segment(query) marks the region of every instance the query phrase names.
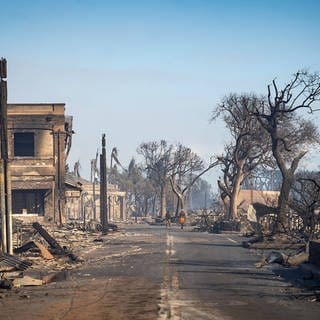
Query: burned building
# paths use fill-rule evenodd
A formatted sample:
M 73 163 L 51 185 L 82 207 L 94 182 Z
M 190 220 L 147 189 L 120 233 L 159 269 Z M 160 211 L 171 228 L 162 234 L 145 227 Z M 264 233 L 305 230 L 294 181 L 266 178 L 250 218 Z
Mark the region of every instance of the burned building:
M 65 104 L 61 103 L 55 104 L 8 104 L 8 112 L 7 118 L 8 128 L 8 153 L 10 164 L 11 185 L 12 193 L 12 213 L 14 217 L 18 217 L 35 220 L 44 218 L 57 223 L 63 223 L 65 219 L 65 170 L 66 156 L 71 145 L 72 118 L 65 116 Z
M 87 180 L 69 173 L 66 176 L 66 213 L 69 220 L 77 220 L 81 219 L 88 222 L 89 220 L 100 221 L 100 186 L 98 182 L 94 184 Z M 127 219 L 125 198 L 126 196 L 126 192 L 119 190 L 118 186 L 111 184 L 107 184 L 108 210 L 108 221 L 123 221 Z

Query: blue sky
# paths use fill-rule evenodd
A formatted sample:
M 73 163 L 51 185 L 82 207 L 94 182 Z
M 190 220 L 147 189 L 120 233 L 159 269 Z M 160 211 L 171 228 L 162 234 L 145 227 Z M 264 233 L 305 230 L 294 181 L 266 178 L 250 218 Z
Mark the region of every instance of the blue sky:
M 220 122 L 209 124 L 208 119 L 213 108 L 225 94 L 232 92 L 248 92 L 265 93 L 267 84 L 276 77 L 279 82 L 288 80 L 291 74 L 302 68 L 308 68 L 312 71 L 320 71 L 320 18 L 320 2 L 316 0 L 226 1 L 205 0 L 119 1 L 90 1 L 0 0 L 2 14 L 0 54 L 8 59 L 8 80 L 9 102 L 65 102 L 67 114 L 73 115 L 75 135 L 69 162 L 81 161 L 83 176 L 88 176 L 90 162 L 100 144 L 101 134 L 106 132 L 109 151 L 115 146 L 119 149 L 121 159 L 126 166 L 132 156 L 136 156 L 136 149 L 141 142 L 164 139 L 174 143 L 181 142 L 196 151 L 208 161 L 211 156 L 221 152 L 228 136 Z M 208 175 L 213 183 L 218 172 Z M 319 124 L 319 115 L 316 120 Z

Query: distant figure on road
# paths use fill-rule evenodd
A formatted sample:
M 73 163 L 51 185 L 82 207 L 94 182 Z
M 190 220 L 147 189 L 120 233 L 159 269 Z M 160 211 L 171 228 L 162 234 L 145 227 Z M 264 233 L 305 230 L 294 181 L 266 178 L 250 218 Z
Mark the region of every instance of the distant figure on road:
M 169 210 L 167 210 L 165 217 L 166 223 L 166 227 L 171 226 L 171 216 Z
M 184 224 L 186 220 L 186 215 L 184 210 L 182 209 L 179 214 L 179 222 L 181 226 L 181 229 L 183 229 Z

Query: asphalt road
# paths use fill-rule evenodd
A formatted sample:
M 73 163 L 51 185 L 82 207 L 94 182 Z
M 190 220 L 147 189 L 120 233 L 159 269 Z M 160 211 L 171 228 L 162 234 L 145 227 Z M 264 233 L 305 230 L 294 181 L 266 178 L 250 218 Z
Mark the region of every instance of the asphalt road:
M 248 249 L 241 248 L 242 238 L 235 234 L 227 233 L 217 235 L 203 233 L 185 232 L 179 232 L 179 230 L 172 230 L 167 233 L 167 257 L 168 270 L 164 277 L 163 285 L 167 298 L 164 299 L 163 318 L 188 319 L 253 319 L 319 319 L 320 311 L 320 305 L 295 299 L 291 294 L 295 291 L 291 284 L 274 273 L 271 266 L 258 269 L 253 265 L 262 258 Z M 284 274 L 289 278 L 292 271 L 279 268 L 278 273 Z
M 95 249 L 87 248 L 84 256 L 86 262 L 81 268 L 70 272 L 67 280 L 39 287 L 22 288 L 12 292 L 0 301 L 0 319 L 30 320 L 47 319 L 57 320 L 82 319 L 214 319 L 224 320 L 232 319 L 262 320 L 267 319 L 319 319 L 320 311 L 320 303 L 295 299 L 292 294 L 296 289 L 287 281 L 275 274 L 270 266 L 257 269 L 254 264 L 262 258 L 257 253 L 241 247 L 242 238 L 233 233 L 213 234 L 192 232 L 187 228 L 182 230 L 175 226 L 167 229 L 163 226 L 133 225 L 125 225 L 123 232 L 104 236 L 100 247 Z M 279 268 L 278 273 L 290 278 L 296 276 L 296 272 Z

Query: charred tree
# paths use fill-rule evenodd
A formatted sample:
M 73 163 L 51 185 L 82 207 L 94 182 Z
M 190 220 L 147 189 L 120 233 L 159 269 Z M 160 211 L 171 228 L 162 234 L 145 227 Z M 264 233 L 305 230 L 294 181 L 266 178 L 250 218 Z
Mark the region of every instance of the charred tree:
M 298 231 L 303 238 L 307 241 L 320 237 L 320 233 L 317 227 L 320 223 L 320 214 L 319 210 L 320 206 L 320 172 L 315 172 L 303 171 L 296 174 L 291 190 L 291 194 L 288 205 L 302 220 L 302 227 Z
M 212 121 L 221 116 L 232 137 L 232 141 L 225 149 L 225 154 L 217 158 L 220 162 L 224 176 L 222 181 L 218 181 L 219 188 L 222 190 L 223 198 L 229 197 L 228 216 L 229 219 L 238 219 L 238 197 L 241 185 L 245 178 L 258 166 L 266 163 L 269 158 L 269 146 L 266 132 L 251 112 L 257 109 L 259 110 L 260 106 L 263 102 L 263 98 L 250 94 L 231 94 L 222 99 L 221 103 L 214 109 L 211 119 Z
M 176 214 L 179 209 L 186 209 L 186 200 L 187 196 L 191 193 L 191 188 L 200 177 L 219 163 L 216 161 L 211 164 L 206 168 L 204 167 L 204 163 L 202 159 L 195 153 L 191 149 L 180 144 L 178 144 L 175 149 L 173 153 L 172 164 L 172 171 L 170 177 L 170 182 L 173 192 L 177 196 L 179 205 L 176 209 Z
M 280 88 L 275 79 L 268 87 L 268 94 L 266 100 L 260 107 L 255 107 L 253 113 L 263 128 L 267 131 L 271 141 L 271 149 L 277 165 L 281 172 L 282 178 L 282 182 L 278 204 L 278 217 L 276 225 L 275 232 L 284 232 L 288 223 L 287 218 L 288 204 L 291 186 L 294 180 L 294 175 L 302 158 L 306 155 L 310 147 L 319 144 L 319 131 L 312 121 L 301 117 L 303 110 L 311 113 L 319 109 L 320 91 L 320 76 L 317 74 L 311 74 L 305 71 L 301 71 L 296 73 L 289 82 Z
M 171 155 L 173 146 L 168 144 L 165 140 L 161 140 L 160 142 L 154 141 L 146 143 L 142 143 L 138 148 L 137 152 L 143 156 L 146 174 L 149 180 L 153 182 L 154 184 L 159 186 L 160 190 L 160 202 L 161 210 L 160 214 L 163 218 L 166 213 L 166 206 L 167 188 L 169 180 L 170 173 L 172 169 Z

